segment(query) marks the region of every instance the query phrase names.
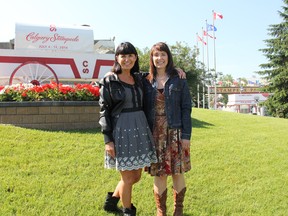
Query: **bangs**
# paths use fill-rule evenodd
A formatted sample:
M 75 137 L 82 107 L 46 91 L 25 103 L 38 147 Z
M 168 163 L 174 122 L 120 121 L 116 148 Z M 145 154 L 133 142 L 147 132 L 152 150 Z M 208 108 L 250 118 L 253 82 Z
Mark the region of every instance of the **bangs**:
M 127 42 L 126 43 L 122 43 L 117 49 L 116 51 L 116 55 L 120 55 L 133 54 L 137 55 L 137 52 L 134 46 L 131 44 Z
M 167 46 L 163 43 L 158 43 L 154 45 L 152 49 L 152 52 L 157 51 L 165 51 L 163 52 L 169 53 L 169 50 Z

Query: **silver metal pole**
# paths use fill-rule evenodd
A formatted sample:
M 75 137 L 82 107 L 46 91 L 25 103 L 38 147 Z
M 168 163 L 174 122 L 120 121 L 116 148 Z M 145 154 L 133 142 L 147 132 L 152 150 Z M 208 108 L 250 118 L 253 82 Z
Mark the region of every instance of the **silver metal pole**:
M 214 29 L 213 30 L 213 34 L 214 50 L 214 68 L 215 72 L 214 85 L 214 108 L 216 111 L 217 107 L 217 90 L 216 81 L 217 77 L 216 64 L 216 56 L 215 41 L 215 33 Z M 212 10 L 213 26 L 213 28 L 214 28 L 215 28 L 214 23 L 214 10 Z
M 200 103 L 199 98 L 200 100 L 199 96 L 200 98 L 199 88 L 199 84 L 197 84 L 197 107 L 200 108 Z

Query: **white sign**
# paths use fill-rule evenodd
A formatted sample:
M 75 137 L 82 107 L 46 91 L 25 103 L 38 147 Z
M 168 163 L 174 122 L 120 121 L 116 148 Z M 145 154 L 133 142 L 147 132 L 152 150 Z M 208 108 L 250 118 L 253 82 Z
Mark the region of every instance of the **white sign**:
M 250 104 L 251 105 L 259 103 L 257 102 L 262 102 L 266 101 L 269 95 L 269 93 L 262 93 L 260 94 L 236 94 L 228 95 L 228 101 L 227 105 L 229 106 L 234 105 Z
M 38 25 L 23 24 L 17 23 L 15 31 L 15 49 L 25 49 L 48 50 L 66 51 L 89 52 L 93 52 L 94 40 L 93 31 L 90 27 L 86 26 L 73 26 L 69 27 L 53 25 L 42 26 Z

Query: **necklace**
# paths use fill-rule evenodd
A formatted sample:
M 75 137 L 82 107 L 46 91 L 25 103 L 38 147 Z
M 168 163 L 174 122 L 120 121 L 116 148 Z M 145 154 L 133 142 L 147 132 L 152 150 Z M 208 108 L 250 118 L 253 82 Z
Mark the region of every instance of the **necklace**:
M 167 78 L 167 76 L 162 76 L 164 77 L 156 77 L 157 80 L 166 80 Z
M 163 75 L 165 76 L 157 77 L 156 78 L 156 88 L 159 89 L 163 89 L 164 87 L 164 85 L 168 79 L 167 75 Z

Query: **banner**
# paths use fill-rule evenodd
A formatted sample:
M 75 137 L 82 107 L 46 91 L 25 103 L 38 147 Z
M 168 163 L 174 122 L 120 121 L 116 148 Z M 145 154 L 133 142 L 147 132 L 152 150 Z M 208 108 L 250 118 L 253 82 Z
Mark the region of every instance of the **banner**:
M 66 51 L 89 52 L 93 52 L 94 43 L 94 39 L 93 30 L 88 26 L 71 26 L 71 27 L 51 25 L 44 26 L 36 25 L 24 24 L 16 23 L 15 34 L 15 50 L 25 49 L 42 50 L 51 50 Z
M 216 90 L 217 92 L 215 93 L 220 94 L 232 94 L 249 93 L 260 93 L 262 92 L 260 88 L 261 87 L 217 87 Z M 214 87 L 209 87 L 209 90 L 210 94 L 214 94 L 215 92 Z

